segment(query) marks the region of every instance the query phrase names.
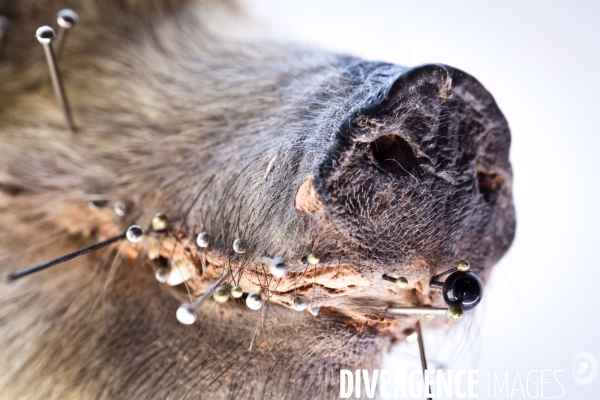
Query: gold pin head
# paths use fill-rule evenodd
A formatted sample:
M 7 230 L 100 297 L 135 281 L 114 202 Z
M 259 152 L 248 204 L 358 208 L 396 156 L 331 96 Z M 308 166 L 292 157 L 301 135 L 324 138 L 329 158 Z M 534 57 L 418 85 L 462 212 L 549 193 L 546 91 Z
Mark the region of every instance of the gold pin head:
M 447 315 L 450 320 L 457 321 L 463 318 L 464 312 L 461 308 L 456 306 L 451 306 L 447 311 Z
M 405 288 L 408 284 L 408 280 L 404 277 L 400 277 L 396 279 L 396 285 L 400 288 Z
M 243 293 L 244 293 L 242 288 L 239 286 L 233 286 L 230 291 L 231 296 L 234 298 L 238 298 L 242 297 Z
M 213 299 L 218 303 L 222 304 L 226 302 L 229 298 L 229 292 L 225 287 L 221 286 L 220 286 L 214 290 L 213 295 Z
M 466 260 L 460 260 L 457 265 L 457 269 L 462 272 L 465 272 L 469 270 L 470 266 L 469 262 Z
M 152 219 L 152 227 L 154 231 L 162 231 L 167 229 L 168 225 L 168 218 L 165 214 L 161 213 L 156 213 Z
M 320 260 L 318 256 L 314 253 L 310 253 L 309 255 L 308 253 L 306 260 L 309 264 L 314 265 L 318 264 Z

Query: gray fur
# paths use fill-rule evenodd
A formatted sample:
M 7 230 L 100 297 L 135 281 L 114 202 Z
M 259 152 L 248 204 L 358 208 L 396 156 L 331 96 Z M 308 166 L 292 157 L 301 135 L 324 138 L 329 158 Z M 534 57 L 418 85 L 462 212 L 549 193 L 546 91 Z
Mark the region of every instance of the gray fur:
M 276 305 L 252 313 L 239 302 L 220 307 L 208 301 L 201 310 L 200 324 L 187 327 L 178 324 L 173 315 L 188 293 L 164 288 L 152 278 L 157 262 L 107 249 L 18 282 L 0 291 L 0 391 L 6 399 L 29 399 L 338 398 L 340 369 L 373 369 L 415 319 L 394 319 L 384 314 L 389 303 L 435 303 L 440 297 L 424 288 L 428 279 L 465 257 L 484 278 L 512 241 L 516 225 L 511 192 L 512 171 L 508 158 L 510 134 L 505 120 L 488 92 L 471 75 L 440 64 L 411 69 L 262 41 L 232 39 L 225 28 L 215 29 L 217 16 L 233 23 L 238 17 L 234 4 L 213 2 L 88 0 L 81 1 L 0 1 L 0 11 L 13 19 L 4 59 L 0 65 L 0 270 L 16 269 L 40 262 L 125 230 L 132 223 L 147 224 L 157 211 L 168 214 L 176 231 L 191 237 L 204 229 L 212 235 L 214 252 L 225 260 L 236 284 L 246 272 L 261 274 L 260 257 L 283 257 L 297 279 L 312 272 L 299 260 L 311 251 L 319 253 L 322 263 L 312 273 L 337 268 L 372 283 L 364 288 L 348 282 L 342 289 L 321 285 L 296 286 L 286 293 L 263 282 L 265 294 L 277 296 L 281 305 L 299 293 L 324 310 L 317 318 Z M 37 27 L 53 20 L 57 10 L 70 5 L 80 14 L 81 26 L 71 32 L 60 64 L 78 130 L 74 135 L 65 130 L 49 82 L 41 48 L 32 35 Z M 87 208 L 88 198 L 97 193 L 128 204 L 125 218 Z M 298 188 L 309 179 L 319 200 L 314 210 L 300 211 L 295 204 Z M 398 160 L 376 159 L 383 137 L 400 138 Z M 384 273 L 420 282 L 410 291 L 403 292 L 380 279 Z M 230 245 L 238 236 L 249 242 L 250 250 L 237 256 Z

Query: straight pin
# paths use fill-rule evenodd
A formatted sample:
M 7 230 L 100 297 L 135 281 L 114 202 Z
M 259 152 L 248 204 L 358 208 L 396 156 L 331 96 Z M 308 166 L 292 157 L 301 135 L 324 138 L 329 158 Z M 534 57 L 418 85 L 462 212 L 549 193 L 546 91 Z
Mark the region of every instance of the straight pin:
M 56 97 L 66 122 L 67 127 L 70 131 L 74 131 L 74 126 L 73 128 L 71 113 L 66 96 L 61 76 L 58 68 L 56 56 L 52 46 L 52 42 L 55 37 L 54 30 L 48 26 L 43 26 L 37 29 L 36 34 L 38 41 L 43 45 Z
M 185 303 L 180 306 L 176 312 L 176 316 L 179 322 L 183 324 L 188 325 L 193 324 L 197 319 L 196 315 L 196 311 L 205 300 L 210 297 L 213 292 L 225 279 L 228 275 L 228 272 L 225 272 L 203 295 L 198 298 L 192 303 Z
M 51 267 L 68 261 L 93 251 L 102 248 L 106 247 L 114 243 L 122 240 L 126 238 L 133 243 L 137 242 L 142 238 L 143 233 L 140 227 L 135 225 L 128 228 L 127 232 L 99 243 L 87 247 L 35 266 L 16 272 L 12 272 L 8 271 L 5 275 L 5 279 L 9 283 L 23 277 L 46 269 Z
M 58 12 L 57 16 L 57 20 L 59 27 L 58 31 L 56 35 L 55 43 L 56 55 L 57 59 L 60 60 L 62 52 L 64 48 L 67 35 L 70 29 L 74 27 L 78 23 L 79 19 L 78 15 L 73 10 L 69 9 L 63 9 Z
M 425 372 L 427 369 L 427 364 L 425 352 L 423 339 L 421 326 L 420 321 L 417 321 L 416 328 L 417 337 L 418 341 L 419 349 L 424 381 L 425 379 Z M 431 393 L 431 386 L 427 385 L 428 389 L 428 393 Z M 431 399 L 430 395 L 426 399 L 431 400 Z
M 0 60 L 2 60 L 4 55 L 4 51 L 7 33 L 10 25 L 10 21 L 6 16 L 2 15 L 0 15 Z
M 449 309 L 449 307 L 436 308 L 432 307 L 391 307 L 387 309 L 387 312 L 391 314 L 414 315 L 446 315 Z

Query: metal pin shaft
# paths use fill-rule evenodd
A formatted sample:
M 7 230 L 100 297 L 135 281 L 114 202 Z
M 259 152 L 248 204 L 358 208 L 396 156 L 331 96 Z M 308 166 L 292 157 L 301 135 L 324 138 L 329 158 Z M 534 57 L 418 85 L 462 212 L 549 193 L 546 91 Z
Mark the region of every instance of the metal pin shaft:
M 431 307 L 391 307 L 387 309 L 387 312 L 392 314 L 415 315 L 427 314 L 436 315 L 446 315 L 447 311 L 448 311 L 448 307 L 437 308 Z
M 99 243 L 87 247 L 49 261 L 20 271 L 6 274 L 6 281 L 11 282 L 20 278 L 34 273 L 68 261 L 95 250 L 99 249 L 126 238 L 126 234 L 123 234 Z
M 225 279 L 228 275 L 228 272 L 225 272 L 222 277 L 219 278 L 206 292 L 192 303 L 192 308 L 196 311 L 199 307 L 212 293 Z
M 60 60 L 62 52 L 64 48 L 67 35 L 70 29 L 74 27 L 78 23 L 79 19 L 78 15 L 73 11 L 69 9 L 63 9 L 58 12 L 57 16 L 57 20 L 59 27 L 56 35 L 55 44 L 56 56 L 57 60 Z
M 50 72 L 52 82 L 56 97 L 64 117 L 68 129 L 74 132 L 70 108 L 65 93 L 63 82 L 58 68 L 56 56 L 52 46 L 52 41 L 55 37 L 53 29 L 47 26 L 42 26 L 36 32 L 36 36 L 38 40 L 43 46 Z
M 425 379 L 425 372 L 427 369 L 427 364 L 424 346 L 420 321 L 417 321 L 416 328 L 418 342 L 420 355 L 423 374 L 423 378 Z M 431 388 L 429 384 L 428 387 L 428 393 L 431 393 Z M 431 397 L 427 397 L 428 400 L 431 400 Z

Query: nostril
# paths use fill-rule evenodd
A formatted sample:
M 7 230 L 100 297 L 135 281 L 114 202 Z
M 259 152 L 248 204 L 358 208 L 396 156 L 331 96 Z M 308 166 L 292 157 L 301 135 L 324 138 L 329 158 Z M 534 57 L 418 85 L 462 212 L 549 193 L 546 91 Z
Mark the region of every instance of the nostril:
M 398 136 L 394 135 L 384 135 L 371 142 L 370 147 L 374 158 L 378 163 L 381 168 L 391 173 L 402 176 L 412 175 L 418 166 L 417 160 L 410 146 L 405 140 Z
M 484 195 L 486 199 L 490 200 L 490 196 L 494 194 L 499 191 L 502 186 L 504 179 L 502 175 L 496 172 L 484 172 L 480 171 L 476 173 L 476 176 L 480 193 Z

